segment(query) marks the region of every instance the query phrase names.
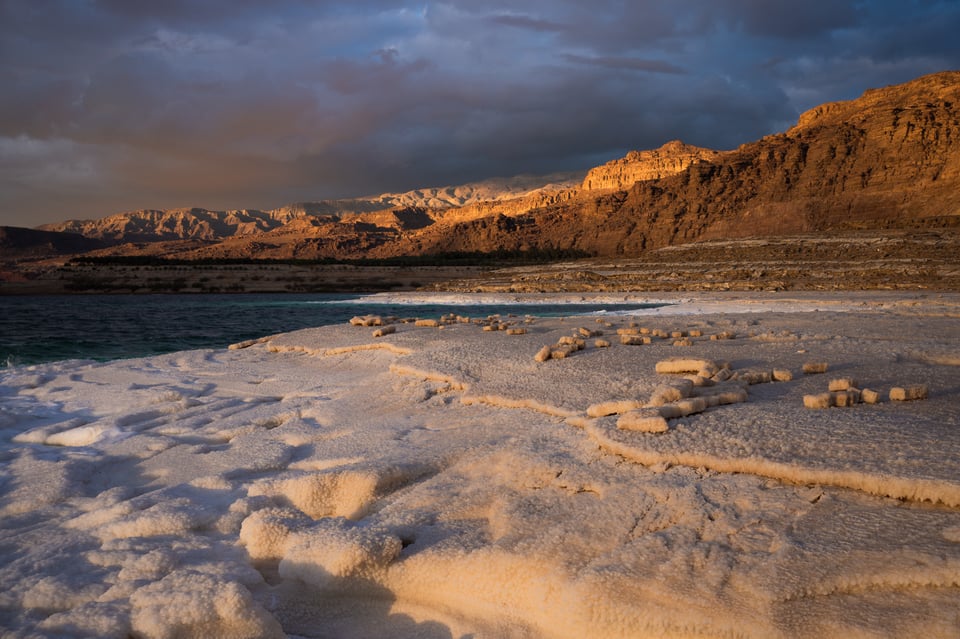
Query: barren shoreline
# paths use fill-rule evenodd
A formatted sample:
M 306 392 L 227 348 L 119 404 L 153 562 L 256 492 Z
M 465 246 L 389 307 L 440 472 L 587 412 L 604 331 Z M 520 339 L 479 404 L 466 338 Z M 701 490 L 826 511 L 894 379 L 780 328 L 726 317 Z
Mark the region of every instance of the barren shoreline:
M 808 235 L 696 242 L 649 251 L 638 257 L 598 258 L 538 265 L 359 266 L 346 264 L 108 265 L 65 263 L 63 259 L 0 265 L 0 294 L 111 293 L 334 292 L 409 291 L 418 290 L 501 293 L 624 292 L 686 291 L 690 292 L 799 291 L 919 291 L 960 291 L 960 231 L 948 229 L 839 232 L 828 237 Z
M 957 636 L 960 627 L 960 409 L 960 293 L 814 293 L 657 295 L 672 305 L 626 315 L 555 318 L 429 318 L 435 323 L 384 323 L 390 327 L 339 325 L 280 334 L 225 348 L 98 364 L 72 361 L 0 371 L 0 433 L 7 480 L 0 485 L 0 541 L 11 550 L 0 563 L 0 625 L 12 638 L 46 634 L 161 637 L 173 634 L 266 637 L 390 636 L 399 637 L 721 637 Z M 878 392 L 879 403 L 807 409 L 803 397 L 824 393 L 835 380 Z M 617 426 L 629 412 L 659 410 L 654 399 L 672 388 L 683 394 L 661 433 Z M 454 305 L 491 296 L 419 293 L 412 296 Z M 926 387 L 924 399 L 892 401 L 894 387 Z M 512 295 L 517 300 L 579 301 L 580 295 Z M 562 358 L 535 361 L 538 350 L 570 344 Z M 666 361 L 685 362 L 688 373 L 656 372 Z M 827 373 L 803 374 L 810 362 L 827 363 Z M 650 337 L 650 344 L 622 344 L 633 335 Z M 704 380 L 685 382 L 698 366 Z

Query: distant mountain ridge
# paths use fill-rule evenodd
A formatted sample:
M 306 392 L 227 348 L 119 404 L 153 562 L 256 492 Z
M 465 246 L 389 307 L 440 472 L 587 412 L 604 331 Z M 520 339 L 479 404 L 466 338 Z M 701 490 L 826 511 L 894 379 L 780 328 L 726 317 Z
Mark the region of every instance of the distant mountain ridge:
M 149 246 L 125 244 L 100 251 L 115 255 L 143 252 L 185 259 L 255 257 L 286 259 L 381 257 L 457 252 L 571 250 L 601 256 L 632 256 L 653 248 L 704 240 L 858 229 L 960 227 L 960 72 L 950 71 L 922 77 L 901 85 L 869 90 L 858 99 L 821 105 L 802 114 L 794 127 L 728 151 L 714 151 L 672 141 L 655 150 L 633 152 L 585 173 L 489 180 L 472 184 L 360 198 L 293 204 L 270 211 L 208 211 L 201 209 L 132 212 L 90 221 L 76 221 L 42 227 L 48 230 L 69 231 L 112 243 L 150 242 Z
M 490 179 L 458 186 L 425 188 L 402 193 L 386 193 L 374 196 L 294 203 L 268 211 L 252 210 L 236 210 L 218 211 L 201 208 L 187 208 L 163 210 L 142 209 L 90 220 L 72 220 L 39 226 L 38 230 L 72 233 L 113 242 L 150 242 L 174 240 L 218 240 L 267 232 L 280 228 L 299 218 L 324 218 L 328 220 L 362 221 L 372 213 L 404 209 L 428 209 L 438 211 L 470 205 L 479 202 L 493 202 L 574 187 L 582 180 L 584 172 L 571 172 L 537 176 L 529 175 Z

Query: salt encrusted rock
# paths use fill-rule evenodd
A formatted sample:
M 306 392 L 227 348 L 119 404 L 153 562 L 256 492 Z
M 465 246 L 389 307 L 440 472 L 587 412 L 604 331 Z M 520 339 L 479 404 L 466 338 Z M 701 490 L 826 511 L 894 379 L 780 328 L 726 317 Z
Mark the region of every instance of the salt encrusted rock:
M 385 323 L 382 317 L 373 315 L 366 315 L 364 316 L 356 316 L 350 319 L 349 322 L 352 326 L 368 327 L 375 326 L 383 326 Z
M 846 378 L 831 379 L 828 385 L 828 390 L 832 392 L 837 391 L 843 391 L 857 386 L 856 381 L 848 377 Z
M 826 373 L 828 369 L 828 363 L 821 361 L 811 361 L 803 364 L 802 370 L 804 374 L 819 374 Z
M 651 395 L 649 405 L 654 406 L 660 406 L 689 397 L 693 389 L 693 382 L 685 378 L 676 381 L 673 385 L 662 385 L 656 388 Z
M 874 404 L 879 403 L 880 399 L 880 393 L 876 391 L 869 389 L 864 388 L 861 392 L 861 400 L 865 403 L 870 404 Z
M 711 377 L 698 374 L 694 375 L 688 375 L 683 378 L 692 382 L 695 387 L 707 387 L 715 385 L 717 382 L 713 379 Z
M 625 413 L 618 418 L 617 425 L 618 429 L 632 431 L 652 433 L 660 433 L 667 432 L 669 428 L 666 419 L 655 409 L 642 409 Z
M 811 395 L 804 395 L 803 399 L 804 407 L 812 409 L 823 409 L 831 407 L 833 404 L 833 397 L 830 392 Z
M 741 403 L 748 401 L 748 394 L 746 389 L 740 388 L 736 389 L 717 392 L 701 395 L 708 407 Z
M 699 373 L 704 370 L 711 370 L 718 371 L 719 368 L 716 363 L 710 360 L 703 359 L 681 358 L 671 358 L 657 362 L 655 369 L 657 373 L 661 374 L 684 373 Z
M 791 371 L 786 369 L 773 369 L 772 374 L 774 381 L 781 382 L 785 382 L 793 380 L 793 375 Z
M 890 400 L 895 401 L 909 401 L 926 399 L 928 396 L 928 387 L 924 384 L 915 384 L 902 387 L 895 387 L 891 388 L 889 395 Z
M 389 326 L 384 326 L 373 331 L 372 336 L 375 338 L 395 333 L 397 329 L 391 325 Z

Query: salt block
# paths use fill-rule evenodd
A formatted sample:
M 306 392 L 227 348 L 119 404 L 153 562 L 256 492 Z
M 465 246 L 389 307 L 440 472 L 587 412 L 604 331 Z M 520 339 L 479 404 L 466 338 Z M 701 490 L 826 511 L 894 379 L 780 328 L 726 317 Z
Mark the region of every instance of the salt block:
M 793 379 L 793 375 L 791 371 L 786 369 L 773 369 L 772 374 L 774 381 L 783 382 L 790 381 Z
M 848 390 L 843 390 L 831 392 L 833 405 L 839 407 L 848 407 L 859 403 L 860 393 L 854 389 L 846 389 Z
M 909 401 L 926 399 L 928 396 L 928 387 L 924 384 L 915 384 L 902 387 L 897 387 L 891 388 L 889 396 L 891 401 Z
M 640 329 L 633 327 L 629 327 L 627 328 L 623 328 L 617 329 L 617 334 L 621 336 L 628 335 L 637 335 L 641 334 Z
M 415 326 L 420 327 L 436 327 L 440 326 L 440 322 L 435 319 L 417 319 L 415 322 Z
M 534 356 L 535 361 L 540 362 L 544 362 L 551 359 L 552 354 L 552 350 L 550 346 L 543 346 Z
M 833 396 L 829 393 L 821 393 L 813 395 L 804 395 L 803 399 L 804 407 L 812 409 L 822 409 L 829 408 L 833 402 Z
M 671 338 L 676 339 L 680 339 L 686 337 L 686 333 L 683 331 L 672 331 L 670 335 Z
M 392 326 L 384 326 L 375 330 L 374 330 L 372 334 L 374 338 L 378 337 L 382 337 L 386 335 L 392 334 L 396 332 L 396 327 Z
M 659 407 L 660 415 L 666 419 L 678 418 L 703 412 L 708 406 L 706 400 L 700 396 L 696 398 L 690 398 L 681 400 L 674 403 L 664 405 Z
M 828 386 L 828 390 L 832 392 L 837 391 L 843 391 L 857 386 L 856 381 L 848 377 L 846 378 L 840 378 L 831 380 Z
M 696 329 L 695 329 L 688 331 L 689 338 L 690 337 L 701 337 L 702 335 L 702 330 Z
M 729 380 L 733 375 L 732 371 L 727 368 L 722 368 L 712 375 L 712 379 L 718 382 L 723 382 Z
M 527 329 L 519 327 L 515 327 L 513 328 L 509 328 L 505 331 L 507 335 L 523 335 L 527 333 Z
M 714 341 L 721 340 L 725 340 L 734 339 L 736 335 L 732 332 L 728 331 L 724 331 L 719 333 L 711 335 L 710 339 Z
M 804 374 L 819 374 L 826 373 L 828 369 L 828 363 L 820 361 L 813 361 L 804 363 L 802 369 Z
M 688 339 L 684 338 L 682 339 L 678 339 L 673 342 L 674 347 L 675 346 L 692 346 L 692 341 Z
M 869 389 L 864 388 L 861 392 L 861 400 L 865 403 L 870 404 L 874 404 L 879 403 L 880 399 L 880 393 L 876 391 Z
M 626 413 L 637 409 L 643 406 L 641 402 L 634 400 L 616 400 L 614 401 L 603 402 L 591 405 L 587 409 L 587 414 L 589 417 L 596 418 L 610 415 Z
M 682 358 L 671 358 L 657 362 L 655 368 L 656 372 L 660 374 L 683 373 L 697 373 L 709 367 L 719 368 L 713 361 L 704 359 Z
M 621 344 L 628 345 L 640 345 L 644 344 L 644 338 L 638 335 L 633 335 L 625 334 L 620 336 L 620 340 Z
M 737 378 L 742 380 L 751 385 L 771 382 L 773 380 L 771 371 L 765 371 L 748 370 L 744 371 L 741 371 L 736 374 Z
M 606 348 L 611 346 L 610 342 L 604 339 L 596 339 L 594 342 L 594 348 Z
M 627 412 L 620 416 L 617 422 L 618 429 L 632 431 L 652 433 L 662 433 L 668 431 L 668 425 L 666 420 L 657 410 L 638 410 Z
M 734 389 L 701 396 L 706 402 L 708 407 L 713 407 L 723 405 L 728 405 L 738 403 L 742 403 L 748 401 L 748 394 L 746 389 Z

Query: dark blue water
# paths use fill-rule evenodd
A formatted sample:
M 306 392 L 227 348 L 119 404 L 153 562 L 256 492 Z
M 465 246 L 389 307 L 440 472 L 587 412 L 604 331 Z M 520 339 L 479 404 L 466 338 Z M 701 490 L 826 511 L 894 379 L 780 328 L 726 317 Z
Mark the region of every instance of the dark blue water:
M 105 295 L 0 297 L 0 365 L 25 365 L 73 358 L 103 360 L 145 356 L 199 348 L 222 348 L 239 341 L 302 328 L 345 322 L 355 315 L 368 313 L 409 317 L 435 317 L 451 312 L 471 316 L 485 316 L 493 313 L 544 316 L 570 315 L 600 311 L 610 312 L 659 306 L 655 304 L 610 304 L 396 305 L 366 303 L 362 296 L 345 294 L 269 294 L 211 295 Z

